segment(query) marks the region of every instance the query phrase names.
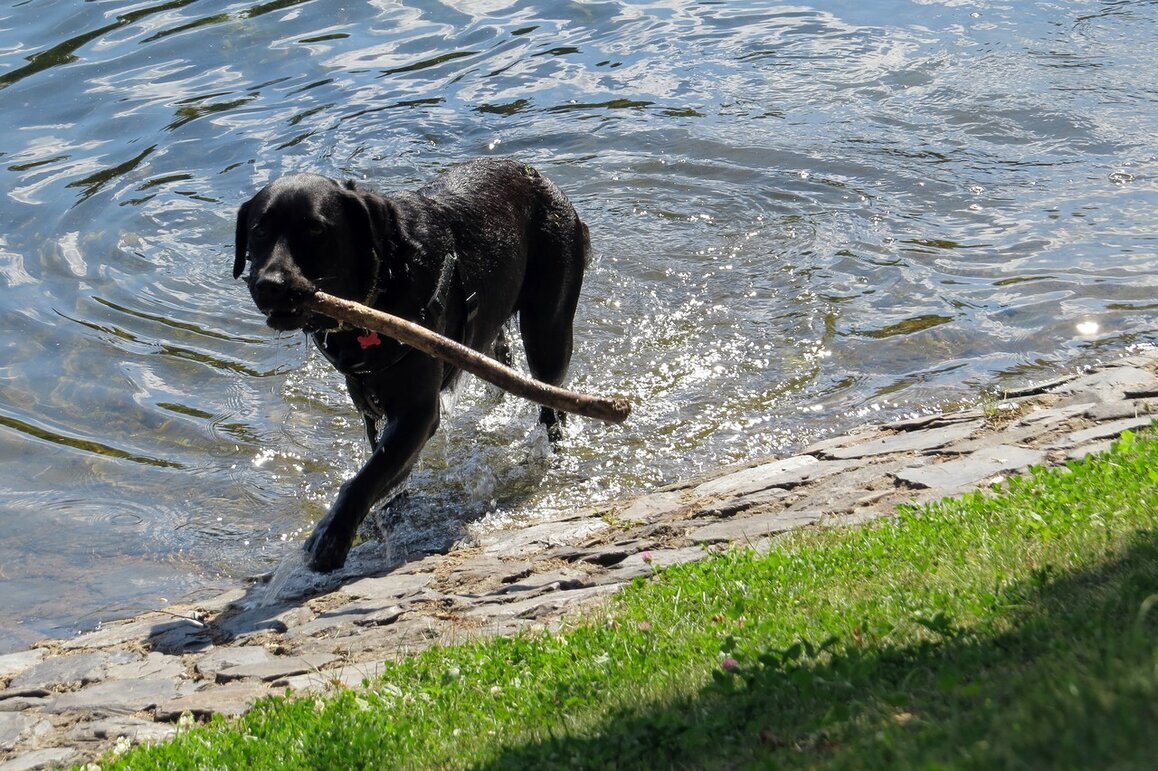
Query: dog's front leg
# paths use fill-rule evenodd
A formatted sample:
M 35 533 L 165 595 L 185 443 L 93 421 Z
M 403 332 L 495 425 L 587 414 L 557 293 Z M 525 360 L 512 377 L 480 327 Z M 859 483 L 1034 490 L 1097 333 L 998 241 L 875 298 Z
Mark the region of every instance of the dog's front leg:
M 422 448 L 437 428 L 439 420 L 439 406 L 437 400 L 423 407 L 415 406 L 397 412 L 399 417 L 389 419 L 369 460 L 355 475 L 341 486 L 337 499 L 326 515 L 320 520 L 304 546 L 310 569 L 320 572 L 329 572 L 342 567 L 361 523 L 375 503 L 406 479 Z

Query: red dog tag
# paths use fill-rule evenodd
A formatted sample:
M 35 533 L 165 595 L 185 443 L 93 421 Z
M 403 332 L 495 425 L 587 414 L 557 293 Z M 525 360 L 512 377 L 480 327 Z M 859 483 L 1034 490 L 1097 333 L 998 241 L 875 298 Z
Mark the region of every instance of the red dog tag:
M 382 344 L 377 332 L 370 330 L 367 335 L 358 336 L 357 340 L 362 349 L 365 350 L 371 347 Z

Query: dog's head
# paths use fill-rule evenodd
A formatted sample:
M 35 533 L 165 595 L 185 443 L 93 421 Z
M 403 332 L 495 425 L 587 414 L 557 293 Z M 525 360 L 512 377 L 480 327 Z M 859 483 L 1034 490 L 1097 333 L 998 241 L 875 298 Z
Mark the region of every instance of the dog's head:
M 395 256 L 398 235 L 392 231 L 396 220 L 386 199 L 347 183 L 312 174 L 285 176 L 272 182 L 239 208 L 236 224 L 233 276 L 239 279 L 248 261 L 250 269 L 246 279 L 255 304 L 265 315 L 269 326 L 279 330 L 324 328 L 331 322 L 304 310 L 301 304 L 318 290 L 363 303 L 377 292 L 379 285 L 390 281 L 390 266 L 384 262 Z

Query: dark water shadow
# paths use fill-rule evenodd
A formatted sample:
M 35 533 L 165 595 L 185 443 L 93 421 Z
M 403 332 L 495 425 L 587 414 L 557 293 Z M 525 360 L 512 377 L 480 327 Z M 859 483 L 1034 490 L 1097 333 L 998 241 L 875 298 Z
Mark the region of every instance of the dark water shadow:
M 1158 533 L 1143 530 L 1121 552 L 1088 571 L 1056 576 L 1046 569 L 1000 592 L 996 601 L 1018 608 L 1007 632 L 989 635 L 955 627 L 949 618 L 930 622 L 940 639 L 906 647 L 889 646 L 860 650 L 851 646 L 822 661 L 808 660 L 796 650 L 764 652 L 767 668 L 726 675 L 722 671 L 700 691 L 671 705 L 642 704 L 613 715 L 585 737 L 563 736 L 505 749 L 483 769 L 572 767 L 597 768 L 837 767 L 842 768 L 1146 768 L 1158 754 L 1158 702 L 1153 697 L 1153 652 L 1158 644 L 1158 608 L 1151 609 L 1158 586 Z M 991 729 L 1003 721 L 1023 719 L 1034 716 L 999 733 Z M 1073 684 L 1075 673 L 1088 673 L 1095 686 Z M 1012 682 L 1025 688 L 993 687 Z

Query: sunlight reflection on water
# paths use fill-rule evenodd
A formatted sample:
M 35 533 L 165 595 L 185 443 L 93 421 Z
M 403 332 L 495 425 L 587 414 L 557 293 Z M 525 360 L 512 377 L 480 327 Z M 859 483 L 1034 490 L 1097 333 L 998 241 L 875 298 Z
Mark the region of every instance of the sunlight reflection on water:
M 392 515 L 371 521 L 368 535 L 388 533 L 397 559 L 470 538 L 481 529 L 535 519 L 760 455 L 788 452 L 825 433 L 974 400 L 992 382 L 1017 383 L 1154 344 L 1158 266 L 1151 220 L 1158 193 L 1157 73 L 1149 59 L 1158 6 L 1143 3 L 825 2 L 810 6 L 629 2 L 256 3 L 211 1 L 150 6 L 46 2 L 0 10 L 0 137 L 3 357 L 0 361 L 0 570 L 10 597 L 0 621 L 0 650 L 274 569 L 306 534 L 366 452 L 362 431 L 337 378 L 300 337 L 270 333 L 229 271 L 235 207 L 271 177 L 302 169 L 363 180 L 383 191 L 413 187 L 451 163 L 494 152 L 532 161 L 569 193 L 591 229 L 596 253 L 580 305 L 571 386 L 632 397 L 634 418 L 622 428 L 572 420 L 559 453 L 545 452 L 531 406 L 467 382 Z

